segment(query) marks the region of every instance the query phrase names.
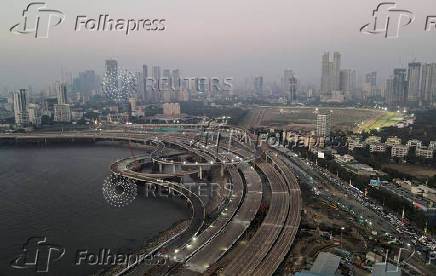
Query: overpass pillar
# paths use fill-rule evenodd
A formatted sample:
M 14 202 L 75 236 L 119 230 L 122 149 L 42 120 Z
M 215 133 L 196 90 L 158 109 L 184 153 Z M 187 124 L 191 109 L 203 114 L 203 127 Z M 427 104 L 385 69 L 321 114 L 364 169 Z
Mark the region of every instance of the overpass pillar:
M 159 163 L 159 172 L 161 173 L 163 169 L 162 164 L 163 163 Z
M 173 172 L 175 175 L 176 171 L 176 164 L 173 164 Z
M 199 179 L 203 179 L 203 173 L 202 166 L 199 166 Z
M 221 176 L 224 176 L 224 166 L 225 165 L 221 164 L 221 168 L 220 173 L 221 171 Z

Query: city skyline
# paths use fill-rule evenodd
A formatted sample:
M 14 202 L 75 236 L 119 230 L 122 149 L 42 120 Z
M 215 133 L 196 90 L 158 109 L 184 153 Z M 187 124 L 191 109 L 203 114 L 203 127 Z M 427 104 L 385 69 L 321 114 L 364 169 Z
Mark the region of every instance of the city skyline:
M 412 10 L 416 16 L 415 24 L 405 27 L 398 39 L 386 39 L 365 35 L 359 32 L 361 26 L 371 21 L 371 13 L 380 1 L 367 1 L 352 4 L 348 1 L 336 0 L 336 3 L 314 0 L 310 5 L 288 1 L 280 1 L 266 9 L 259 1 L 242 2 L 232 6 L 232 10 L 227 9 L 225 3 L 211 3 L 207 5 L 189 1 L 172 5 L 178 9 L 165 9 L 166 1 L 150 1 L 145 13 L 167 18 L 167 29 L 159 33 L 138 33 L 125 37 L 118 33 L 94 33 L 74 32 L 68 28 L 73 22 L 75 13 L 99 14 L 100 9 L 119 16 L 143 16 L 141 2 L 132 2 L 133 7 L 121 7 L 114 1 L 107 1 L 104 9 L 93 3 L 85 11 L 66 3 L 48 3 L 49 7 L 57 8 L 66 14 L 65 22 L 50 33 L 48 39 L 33 39 L 15 36 L 8 31 L 9 26 L 20 20 L 22 2 L 10 2 L 10 9 L 3 9 L 4 27 L 0 31 L 0 36 L 5 43 L 1 45 L 0 55 L 4 65 L 0 72 L 0 88 L 9 87 L 10 89 L 31 86 L 39 90 L 55 77 L 61 79 L 60 72 L 77 72 L 92 68 L 101 74 L 104 70 L 101 60 L 115 58 L 131 70 L 146 64 L 158 64 L 163 67 L 173 67 L 183 68 L 187 75 L 226 75 L 241 80 L 250 76 L 263 75 L 265 80 L 275 79 L 279 81 L 283 68 L 292 68 L 302 83 L 317 85 L 321 74 L 317 66 L 320 54 L 326 51 L 337 51 L 348 58 L 343 61 L 343 68 L 354 68 L 361 77 L 368 72 L 377 71 L 380 79 L 387 79 L 391 74 L 391 67 L 400 68 L 415 60 L 432 62 L 434 58 L 430 46 L 435 33 L 424 31 L 425 17 L 433 9 L 430 1 L 421 1 L 412 5 L 406 1 L 397 1 L 398 5 Z M 230 29 L 228 23 L 216 24 L 222 16 L 234 23 Z M 260 41 L 256 38 L 260 30 L 268 38 Z M 337 4 L 350 12 L 346 14 L 338 13 Z M 201 12 L 195 13 L 185 12 L 194 6 Z M 250 17 L 237 17 L 241 13 L 250 12 Z M 183 38 L 184 44 L 176 43 Z M 19 79 L 14 72 L 20 72 Z M 318 6 L 320 11 L 311 7 Z M 318 19 L 324 24 L 317 24 Z M 417 47 L 409 47 L 412 43 Z M 164 44 L 163 51 L 159 51 Z M 236 39 L 239 43 L 232 42 Z

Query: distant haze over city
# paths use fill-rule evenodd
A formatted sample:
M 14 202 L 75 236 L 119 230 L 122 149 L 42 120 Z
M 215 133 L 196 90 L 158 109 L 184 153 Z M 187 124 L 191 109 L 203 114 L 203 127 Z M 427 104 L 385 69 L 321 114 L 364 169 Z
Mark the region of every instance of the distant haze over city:
M 170 68 L 182 68 L 184 75 L 199 76 L 230 76 L 242 81 L 248 77 L 263 75 L 266 81 L 279 81 L 284 69 L 291 68 L 303 84 L 312 84 L 319 87 L 321 75 L 321 56 L 326 51 L 339 51 L 342 55 L 342 67 L 356 69 L 360 78 L 370 71 L 377 71 L 381 79 L 390 77 L 393 68 L 407 67 L 407 63 L 413 61 L 436 62 L 433 45 L 436 38 L 436 31 L 424 32 L 426 16 L 436 13 L 433 0 L 413 1 L 397 1 L 398 7 L 413 11 L 416 17 L 415 23 L 403 28 L 398 40 L 366 35 L 359 32 L 362 26 L 372 21 L 372 12 L 381 1 L 314 0 L 305 2 L 280 0 L 266 5 L 264 1 L 253 0 L 233 1 L 211 1 L 205 2 L 188 0 L 180 1 L 157 0 L 120 2 L 115 0 L 86 2 L 82 0 L 72 2 L 64 1 L 46 1 L 48 8 L 59 10 L 65 14 L 65 22 L 51 29 L 48 38 L 35 39 L 31 36 L 19 36 L 11 33 L 8 28 L 22 21 L 22 12 L 29 1 L 5 0 L 1 9 L 0 48 L 0 91 L 31 86 L 36 90 L 44 89 L 48 84 L 61 78 L 61 71 L 75 74 L 86 69 L 93 69 L 100 74 L 104 72 L 104 60 L 115 57 L 123 67 L 139 72 L 142 64 L 157 65 Z M 138 32 L 127 35 L 121 32 L 74 32 L 74 24 L 78 15 L 97 18 L 102 13 L 117 18 L 166 18 L 166 30 L 161 32 Z

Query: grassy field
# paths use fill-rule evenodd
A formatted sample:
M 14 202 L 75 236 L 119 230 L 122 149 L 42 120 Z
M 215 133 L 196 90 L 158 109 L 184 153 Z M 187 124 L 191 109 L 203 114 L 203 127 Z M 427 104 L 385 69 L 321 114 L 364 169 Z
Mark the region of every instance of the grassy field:
M 255 119 L 252 124 L 257 126 L 270 127 L 286 127 L 306 129 L 314 129 L 316 120 L 315 107 L 261 107 L 257 108 L 252 108 L 249 116 Z M 349 107 L 351 108 L 319 108 L 319 112 L 332 112 L 332 120 L 333 128 L 348 131 L 356 131 L 359 127 L 374 128 L 390 125 L 389 123 L 393 124 L 396 113 L 389 114 L 383 111 L 371 109 L 359 109 Z M 259 116 L 259 110 L 263 110 L 262 116 Z M 261 117 L 261 119 L 256 118 Z
M 355 129 L 355 132 L 368 131 L 375 129 L 380 129 L 384 127 L 394 126 L 395 125 L 404 118 L 399 113 L 393 112 L 381 112 L 374 117 L 369 119 L 365 121 Z

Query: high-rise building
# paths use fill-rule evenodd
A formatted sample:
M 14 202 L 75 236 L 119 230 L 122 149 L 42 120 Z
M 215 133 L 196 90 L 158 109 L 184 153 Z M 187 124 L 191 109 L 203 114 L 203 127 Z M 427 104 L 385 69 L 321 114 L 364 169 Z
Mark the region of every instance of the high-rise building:
M 28 111 L 29 119 L 29 123 L 30 123 L 35 127 L 39 127 L 41 124 L 41 117 L 40 106 L 36 104 L 28 104 L 27 111 Z
M 425 105 L 433 105 L 436 101 L 436 63 L 433 63 L 429 64 L 423 64 L 422 69 L 421 91 L 421 98 L 424 106 Z
M 255 93 L 258 97 L 259 96 L 263 95 L 263 77 L 261 76 L 257 76 L 259 77 L 255 77 L 254 82 L 254 87 Z
M 396 106 L 393 92 L 393 79 L 387 79 L 385 84 L 384 91 L 385 103 L 389 106 Z
M 153 83 L 149 89 L 152 89 L 152 98 L 154 103 L 158 103 L 160 100 L 160 94 L 159 92 L 160 88 L 159 88 L 161 76 L 161 71 L 159 66 L 153 66 L 152 69 L 152 75 Z
M 408 80 L 407 101 L 407 106 L 416 106 L 421 103 L 420 95 L 421 95 L 420 91 L 421 69 L 421 63 L 415 62 L 411 63 L 409 63 L 408 74 Z
M 171 89 L 172 85 L 172 80 L 171 71 L 168 69 L 164 69 L 162 72 L 162 81 L 160 85 L 162 86 L 160 90 L 161 90 L 161 100 L 164 102 L 168 102 L 172 100 L 172 93 Z
M 149 86 L 148 79 L 149 75 L 148 74 L 148 67 L 147 65 L 143 65 L 142 75 L 143 79 L 143 98 L 146 103 L 150 102 L 151 100 L 151 96 L 149 93 L 149 89 L 148 84 Z
M 72 119 L 70 105 L 66 104 L 55 104 L 54 107 L 54 121 L 59 122 L 71 122 L 71 117 Z
M 181 85 L 180 80 L 181 82 L 180 70 L 178 69 L 174 69 L 176 70 L 172 70 L 172 74 L 171 75 L 173 83 L 173 88 L 176 89 L 176 90 L 181 88 Z
M 89 97 L 92 93 L 94 91 L 98 89 L 98 78 L 94 71 L 92 70 L 86 70 L 88 71 L 80 72 L 78 76 L 79 77 L 77 77 L 73 79 L 72 88 L 72 92 L 75 93 L 80 92 L 81 96 L 85 96 Z
M 27 125 L 29 121 L 28 122 L 29 119 L 27 111 L 27 93 L 25 89 L 20 89 L 14 93 L 14 106 L 15 124 L 19 126 L 25 126 Z
M 329 137 L 331 132 L 331 113 L 318 113 L 316 119 L 316 135 L 319 137 Z
M 297 87 L 297 80 L 294 75 L 293 71 L 289 69 L 285 69 L 287 70 L 284 70 L 283 83 L 283 90 L 287 98 L 288 102 L 288 104 L 295 104 L 297 101 L 296 91 Z
M 144 99 L 144 89 L 143 85 L 144 85 L 143 79 L 142 72 L 135 72 L 135 81 L 136 93 L 135 98 L 140 99 Z
M 181 91 L 183 87 L 179 69 L 176 69 L 172 71 L 172 86 L 171 88 L 173 91 L 174 96 L 172 97 L 175 99 L 179 99 Z
M 118 77 L 118 62 L 115 60 L 106 60 L 105 63 L 105 72 L 103 89 L 104 91 L 107 95 L 112 95 L 116 94 L 117 95 L 119 90 Z
M 366 74 L 365 78 L 366 82 L 366 83 L 370 83 L 371 87 L 371 88 L 375 88 L 377 85 L 377 72 L 373 72 Z
M 67 88 L 66 84 L 62 83 L 57 83 L 56 86 L 57 100 L 58 104 L 66 104 L 68 103 L 67 92 Z
M 333 94 L 337 94 L 337 92 L 333 92 L 340 90 L 340 77 L 341 57 L 340 53 L 336 52 L 333 55 L 333 61 L 330 61 L 330 54 L 331 53 L 327 52 L 323 55 L 322 60 L 321 85 L 321 101 L 326 102 L 331 100 Z
M 343 92 L 347 100 L 351 100 L 352 96 L 352 91 L 354 90 L 352 86 L 353 84 L 353 70 L 350 69 L 340 70 L 340 83 L 339 90 Z
M 394 69 L 394 74 L 392 86 L 392 98 L 391 105 L 393 106 L 406 107 L 407 91 L 407 83 L 408 85 L 406 78 L 407 70 L 405 69 Z

